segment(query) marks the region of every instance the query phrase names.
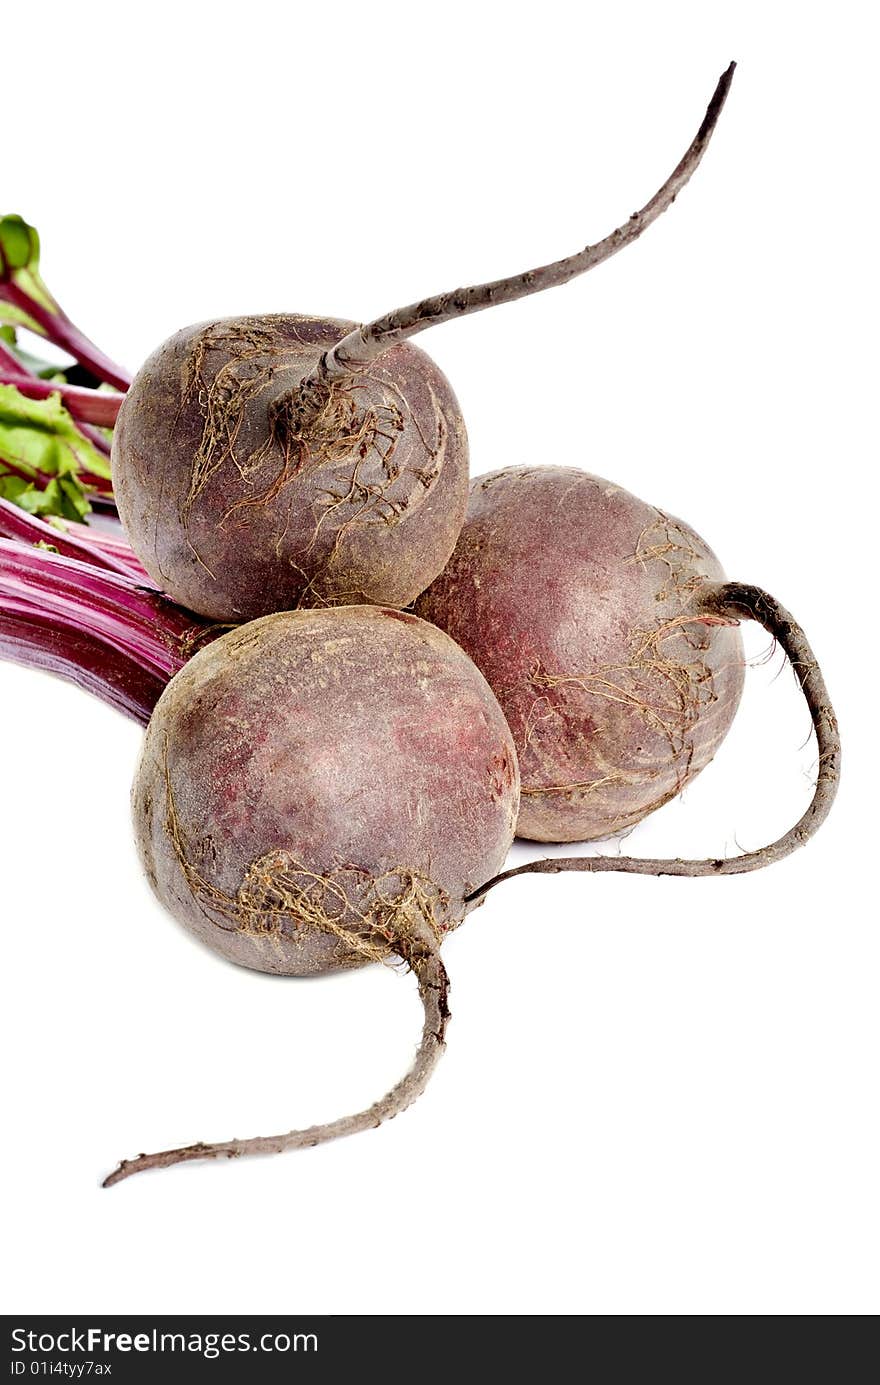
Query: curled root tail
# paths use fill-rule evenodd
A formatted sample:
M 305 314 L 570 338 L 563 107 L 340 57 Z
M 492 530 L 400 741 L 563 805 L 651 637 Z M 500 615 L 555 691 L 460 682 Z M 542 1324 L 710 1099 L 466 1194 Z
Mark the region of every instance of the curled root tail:
M 450 1015 L 448 1000 L 449 983 L 445 968 L 440 958 L 436 939 L 426 935 L 419 939 L 408 929 L 393 948 L 416 977 L 424 1011 L 423 1031 L 414 1062 L 406 1075 L 382 1098 L 363 1111 L 323 1124 L 274 1136 L 237 1139 L 211 1144 L 201 1143 L 123 1160 L 103 1181 L 102 1187 L 110 1187 L 136 1173 L 196 1160 L 272 1154 L 314 1146 L 379 1126 L 410 1106 L 423 1092 L 445 1047 L 445 1033 Z
M 834 801 L 839 785 L 841 750 L 837 720 L 821 669 L 801 627 L 780 603 L 759 587 L 734 582 L 704 586 L 694 598 L 693 615 L 716 623 L 753 619 L 769 632 L 785 652 L 807 702 L 818 747 L 818 771 L 812 799 L 799 821 L 776 841 L 760 849 L 730 858 L 684 859 L 656 859 L 621 856 L 599 856 L 543 858 L 499 874 L 475 891 L 466 903 L 473 904 L 501 882 L 526 873 L 602 872 L 699 877 L 747 873 L 779 861 L 807 842 L 824 822 Z
M 325 385 L 365 371 L 386 349 L 435 325 L 558 286 L 592 269 L 635 241 L 675 200 L 700 163 L 724 105 L 736 66 L 732 62 L 719 80 L 696 135 L 668 179 L 638 212 L 600 241 L 561 260 L 505 278 L 436 295 L 394 310 L 367 324 L 355 327 L 321 358 L 310 377 L 296 388 L 306 395 L 313 386 Z

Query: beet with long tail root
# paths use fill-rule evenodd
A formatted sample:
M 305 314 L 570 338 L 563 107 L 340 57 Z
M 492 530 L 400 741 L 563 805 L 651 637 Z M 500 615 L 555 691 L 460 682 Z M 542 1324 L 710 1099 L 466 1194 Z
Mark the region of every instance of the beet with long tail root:
M 162 694 L 147 730 L 132 793 L 137 844 L 148 877 L 161 902 L 208 946 L 239 965 L 282 975 L 306 976 L 370 963 L 401 961 L 417 980 L 425 1014 L 421 1043 L 411 1070 L 382 1101 L 350 1117 L 283 1136 L 194 1145 L 124 1162 L 105 1185 L 139 1171 L 188 1160 L 302 1148 L 370 1128 L 407 1107 L 422 1091 L 443 1049 L 449 1010 L 440 943 L 473 906 L 464 901 L 501 866 L 513 838 L 520 783 L 510 731 L 490 688 L 466 654 L 436 627 L 397 610 L 372 606 L 274 614 L 231 631 L 193 657 Z
M 214 620 L 234 621 L 301 606 L 371 603 L 405 607 L 440 573 L 454 548 L 467 504 L 468 454 L 464 423 L 455 396 L 439 368 L 409 340 L 432 326 L 558 286 L 593 268 L 635 241 L 675 199 L 701 162 L 734 77 L 732 63 L 721 78 L 697 134 L 670 177 L 643 207 L 604 239 L 565 259 L 509 277 L 421 300 L 363 325 L 297 314 L 232 318 L 183 329 L 158 348 L 139 371 L 120 411 L 112 448 L 114 492 L 132 547 L 156 584 L 182 605 Z

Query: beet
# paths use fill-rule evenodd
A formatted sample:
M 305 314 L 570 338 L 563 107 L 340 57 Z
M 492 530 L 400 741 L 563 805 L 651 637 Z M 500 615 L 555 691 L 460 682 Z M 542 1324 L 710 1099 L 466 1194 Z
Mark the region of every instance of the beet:
M 269 421 L 274 405 L 310 373 L 351 324 L 292 315 L 228 320 L 185 329 L 160 347 L 139 371 L 120 411 L 113 442 L 114 488 L 121 516 L 136 552 L 155 582 L 188 608 L 218 620 L 239 620 L 300 605 L 378 603 L 405 606 L 439 573 L 451 553 L 464 516 L 468 479 L 467 439 L 459 407 L 445 377 L 418 348 L 405 343 L 386 352 L 370 371 L 339 386 L 312 425 L 309 440 L 282 438 Z
M 407 340 L 430 326 L 557 286 L 603 263 L 638 238 L 673 202 L 701 161 L 730 88 L 734 64 L 722 75 L 696 136 L 666 182 L 643 207 L 604 239 L 566 258 L 517 275 L 421 300 L 362 325 L 298 314 L 228 319 L 186 328 L 159 347 L 137 374 L 120 410 L 112 447 L 113 488 L 133 549 L 154 582 L 180 604 L 212 620 L 232 622 L 295 607 L 372 603 L 405 607 L 441 572 L 454 547 L 467 503 L 468 454 L 464 424 L 452 390 L 440 370 Z
M 439 942 L 467 913 L 467 899 L 500 868 L 513 839 L 520 782 L 510 731 L 486 682 L 467 656 L 444 633 L 413 616 L 374 606 L 270 615 L 230 632 L 192 657 L 162 693 L 146 733 L 132 794 L 136 836 L 144 868 L 159 898 L 182 923 L 225 958 L 258 970 L 300 977 L 399 957 L 417 976 L 426 1016 L 421 1049 L 411 1073 L 378 1105 L 334 1125 L 264 1141 L 193 1147 L 124 1163 L 110 1182 L 147 1167 L 188 1159 L 310 1144 L 368 1127 L 402 1109 L 421 1091 L 441 1050 L 448 1012 L 446 975 L 439 957 Z
M 418 613 L 447 631 L 476 661 L 498 697 L 514 735 L 523 782 L 517 835 L 539 841 L 597 840 L 622 832 L 678 793 L 708 762 L 733 720 L 743 685 L 743 651 L 738 629 L 691 609 L 694 595 L 703 585 L 724 580 L 715 555 L 688 526 L 608 482 L 572 468 L 519 468 L 498 471 L 474 481 L 466 521 L 448 568 L 417 602 Z
M 737 626 L 745 618 L 760 623 L 784 651 L 807 703 L 817 744 L 818 766 L 813 796 L 798 822 L 772 844 L 728 858 L 643 858 L 620 855 L 545 858 L 506 870 L 473 894 L 474 901 L 502 882 L 524 873 L 601 872 L 699 877 L 747 873 L 778 861 L 809 840 L 826 818 L 838 790 L 841 752 L 838 725 L 821 669 L 802 628 L 782 604 L 758 586 L 725 580 L 714 554 L 689 526 L 605 481 L 573 468 L 508 468 L 475 480 L 463 533 L 448 568 L 417 603 L 418 613 L 445 628 L 482 668 L 506 713 L 517 747 L 523 784 L 518 834 L 539 840 L 562 841 L 597 838 L 622 831 L 674 795 L 707 763 L 734 716 L 742 687 L 743 657 Z
M 272 879 L 297 875 L 296 861 L 330 897 L 336 887 L 367 913 L 379 882 L 405 875 L 422 883 L 443 932 L 463 918 L 463 899 L 502 865 L 512 840 L 519 784 L 510 731 L 485 681 L 465 654 L 442 632 L 413 616 L 376 607 L 348 607 L 335 610 L 275 614 L 230 632 L 191 659 L 165 689 L 146 731 L 132 794 L 137 843 L 148 876 L 162 903 L 205 942 L 235 962 L 264 971 L 301 976 L 362 962 L 365 955 L 334 932 L 272 906 Z

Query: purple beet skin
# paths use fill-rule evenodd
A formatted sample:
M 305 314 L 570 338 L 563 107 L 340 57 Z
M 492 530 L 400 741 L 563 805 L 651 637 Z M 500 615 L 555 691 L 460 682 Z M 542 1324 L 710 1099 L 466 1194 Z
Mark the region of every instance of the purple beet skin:
M 438 939 L 466 913 L 465 898 L 499 869 L 513 840 L 520 782 L 511 734 L 496 700 L 473 662 L 443 632 L 411 615 L 378 607 L 342 607 L 271 615 L 228 633 L 195 655 L 171 681 L 155 708 L 145 739 L 133 790 L 134 821 L 141 859 L 158 897 L 177 918 L 213 948 L 237 963 L 263 971 L 302 975 L 400 954 L 401 932 L 416 927 Z
M 416 604 L 417 613 L 440 626 L 467 651 L 486 676 L 511 725 L 520 765 L 522 792 L 517 834 L 538 841 L 594 840 L 620 833 L 674 796 L 711 758 L 731 723 L 741 694 L 745 664 L 736 626 L 690 608 L 702 586 L 724 579 L 714 553 L 687 525 L 608 482 L 576 469 L 513 467 L 477 478 L 472 484 L 466 521 L 449 565 Z
M 114 490 L 131 545 L 156 584 L 181 604 L 211 619 L 233 622 L 293 607 L 370 603 L 404 607 L 444 568 L 466 512 L 468 477 L 467 438 L 458 404 L 444 375 L 422 351 L 406 342 L 389 347 L 369 369 L 308 392 L 305 404 L 296 391 L 352 324 L 329 319 L 282 315 L 231 319 L 187 328 L 166 341 L 139 370 L 118 416 L 112 452 Z

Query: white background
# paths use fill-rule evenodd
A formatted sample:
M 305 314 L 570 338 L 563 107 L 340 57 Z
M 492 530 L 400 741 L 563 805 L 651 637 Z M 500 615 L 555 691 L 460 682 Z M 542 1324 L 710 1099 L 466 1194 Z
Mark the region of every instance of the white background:
M 421 340 L 453 381 L 469 426 L 475 472 L 521 462 L 584 465 L 685 518 L 715 547 L 731 576 L 765 585 L 801 618 L 825 667 L 845 736 L 845 781 L 832 819 L 805 851 L 763 874 L 707 881 L 588 877 L 531 878 L 499 889 L 445 948 L 454 987 L 448 1054 L 420 1104 L 378 1133 L 275 1160 L 188 1166 L 101 1191 L 97 1183 L 120 1156 L 193 1139 L 272 1132 L 333 1117 L 372 1100 L 403 1071 L 421 1021 L 412 982 L 381 970 L 311 982 L 271 979 L 226 966 L 189 938 L 154 904 L 134 859 L 126 804 L 140 730 L 71 687 L 14 667 L 0 667 L 4 1077 L 4 1309 L 8 1311 L 650 1314 L 861 1314 L 877 1311 L 878 1208 L 876 822 L 876 82 L 866 5 L 443 4 L 281 4 L 14 7 L 4 20 L 2 204 L 38 224 L 48 284 L 90 335 L 132 366 L 176 327 L 217 314 L 290 309 L 365 318 L 415 297 L 553 259 L 605 234 L 654 191 L 692 138 L 717 77 L 732 56 L 741 64 L 716 139 L 689 189 L 638 245 L 568 288 L 439 329 Z M 805 710 L 778 656 L 752 670 L 734 730 L 703 777 L 626 841 L 634 854 L 716 854 L 759 845 L 788 827 L 807 802 L 816 759 Z M 750 655 L 766 653 L 768 638 L 750 629 Z

